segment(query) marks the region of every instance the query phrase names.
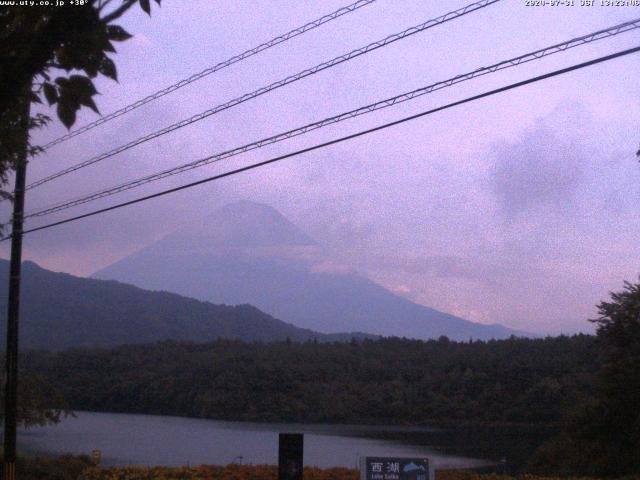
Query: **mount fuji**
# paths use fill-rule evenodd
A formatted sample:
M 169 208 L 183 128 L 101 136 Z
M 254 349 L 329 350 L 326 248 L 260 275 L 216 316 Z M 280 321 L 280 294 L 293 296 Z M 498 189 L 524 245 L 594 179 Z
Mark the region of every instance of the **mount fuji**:
M 146 289 L 167 291 L 217 304 L 251 304 L 278 319 L 296 326 L 320 332 L 365 332 L 377 335 L 426 339 L 446 336 L 453 340 L 494 339 L 528 335 L 498 324 L 478 324 L 413 302 L 334 262 L 321 246 L 271 206 L 247 201 L 241 201 L 224 206 L 207 217 L 199 224 L 181 229 L 95 273 L 94 278 L 120 281 Z

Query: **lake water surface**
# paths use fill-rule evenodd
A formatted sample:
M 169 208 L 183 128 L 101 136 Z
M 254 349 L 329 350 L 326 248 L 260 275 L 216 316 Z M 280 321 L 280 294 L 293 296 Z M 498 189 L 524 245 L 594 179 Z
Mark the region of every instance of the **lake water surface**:
M 57 455 L 66 453 L 89 454 L 95 449 L 102 451 L 102 465 L 164 465 L 171 466 L 213 464 L 226 464 L 236 462 L 255 464 L 276 464 L 278 455 L 278 432 L 304 433 L 304 465 L 355 467 L 360 456 L 414 456 L 431 458 L 437 468 L 469 468 L 487 465 L 490 461 L 441 453 L 433 447 L 380 438 L 391 437 L 415 436 L 430 431 L 424 428 L 379 427 L 340 425 L 264 424 L 218 421 L 177 417 L 85 412 L 76 412 L 76 418 L 66 418 L 58 425 L 20 430 L 18 434 L 18 447 L 23 451 L 35 454 Z

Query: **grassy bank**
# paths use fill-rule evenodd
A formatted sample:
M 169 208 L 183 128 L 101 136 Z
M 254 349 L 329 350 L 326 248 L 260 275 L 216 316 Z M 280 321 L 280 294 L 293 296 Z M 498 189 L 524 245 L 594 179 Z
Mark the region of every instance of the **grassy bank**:
M 264 465 L 252 466 L 230 465 L 226 466 L 203 466 L 191 468 L 171 468 L 161 467 L 149 468 L 137 467 L 115 468 L 91 468 L 84 473 L 80 480 L 202 480 L 277 480 L 277 467 Z M 468 471 L 454 470 L 436 472 L 436 480 L 559 480 L 559 477 L 542 477 L 530 475 L 510 476 L 491 474 L 480 474 Z M 304 471 L 304 480 L 360 480 L 358 470 L 341 468 L 323 469 L 306 467 Z M 596 480 L 583 477 L 563 478 L 563 480 Z
M 37 458 L 27 457 L 19 457 L 16 466 L 16 477 L 20 480 L 79 480 L 86 471 L 94 466 L 88 456 L 74 456 L 66 455 L 56 458 L 51 458 L 41 457 Z M 0 454 L 0 462 L 3 464 L 4 460 Z
M 240 465 L 234 464 L 223 466 L 205 465 L 197 467 L 109 467 L 103 468 L 94 466 L 88 457 L 63 456 L 59 458 L 21 458 L 18 462 L 17 475 L 20 480 L 216 480 L 277 480 L 277 467 L 273 465 Z M 462 470 L 444 470 L 436 472 L 436 480 L 560 480 L 560 477 L 551 477 L 528 475 L 513 476 L 494 474 L 483 474 Z M 356 469 L 338 468 L 323 469 L 311 467 L 305 467 L 304 480 L 359 480 L 359 473 Z M 594 478 L 581 477 L 565 477 L 561 480 L 598 480 Z M 618 480 L 636 480 L 640 477 L 626 477 Z

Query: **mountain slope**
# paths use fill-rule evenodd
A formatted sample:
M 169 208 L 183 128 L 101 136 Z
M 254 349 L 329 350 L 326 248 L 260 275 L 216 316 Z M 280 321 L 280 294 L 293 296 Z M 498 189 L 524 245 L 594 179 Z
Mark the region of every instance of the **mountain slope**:
M 165 292 L 151 292 L 118 282 L 82 278 L 46 270 L 31 262 L 24 262 L 23 269 L 20 333 L 21 348 L 36 348 L 55 350 L 73 347 L 90 347 L 152 342 L 169 339 L 177 340 L 210 341 L 219 337 L 269 341 L 290 338 L 294 340 L 347 340 L 351 335 L 325 335 L 292 326 L 274 318 L 249 305 L 229 306 L 212 304 Z M 0 316 L 4 325 L 0 327 L 0 339 L 4 343 L 5 336 L 8 269 L 9 262 L 0 259 L 0 283 L 3 287 L 0 296 Z
M 215 212 L 199 225 L 180 230 L 94 274 L 95 278 L 119 280 L 145 288 L 170 291 L 215 303 L 236 304 L 249 303 L 289 323 L 322 332 L 341 331 L 364 331 L 379 335 L 432 338 L 444 335 L 457 340 L 501 338 L 523 334 L 499 325 L 478 324 L 414 303 L 387 290 L 364 277 L 335 264 L 322 248 L 274 209 L 265 205 L 243 201 L 228 205 Z

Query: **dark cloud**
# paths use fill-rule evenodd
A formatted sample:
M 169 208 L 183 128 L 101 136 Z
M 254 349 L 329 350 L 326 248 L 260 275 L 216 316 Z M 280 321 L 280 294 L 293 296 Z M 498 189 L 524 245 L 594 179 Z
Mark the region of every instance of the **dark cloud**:
M 492 188 L 502 210 L 510 217 L 526 214 L 541 207 L 549 207 L 553 209 L 564 209 L 571 206 L 582 181 L 584 168 L 587 162 L 588 152 L 582 144 L 564 136 L 553 126 L 543 124 L 532 129 L 516 142 L 496 144 L 492 149 L 493 162 L 491 176 Z

